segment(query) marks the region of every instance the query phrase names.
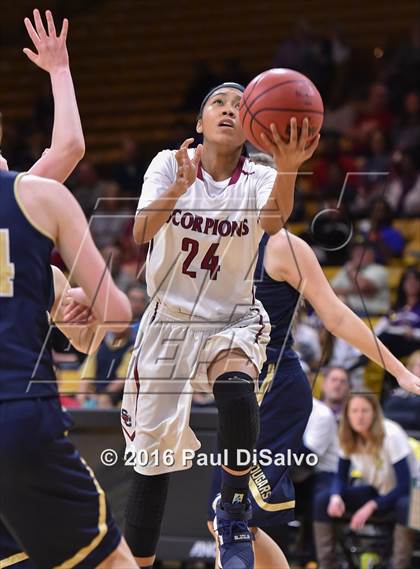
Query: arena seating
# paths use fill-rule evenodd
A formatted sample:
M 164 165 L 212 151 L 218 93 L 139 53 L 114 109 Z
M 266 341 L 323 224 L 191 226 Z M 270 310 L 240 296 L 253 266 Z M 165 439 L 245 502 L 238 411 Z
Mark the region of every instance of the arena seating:
M 374 65 L 373 48 L 405 33 L 418 16 L 418 1 L 408 0 L 400 5 L 397 14 L 393 5 L 374 0 L 363 6 L 363 19 L 352 3 L 331 3 L 335 10 L 319 10 L 315 2 L 302 1 L 289 5 L 287 10 L 279 10 L 277 1 L 254 2 L 217 4 L 197 2 L 162 0 L 155 2 L 132 0 L 97 0 L 89 3 L 77 1 L 68 6 L 58 1 L 36 3 L 40 9 L 49 8 L 70 19 L 69 48 L 89 156 L 100 163 L 116 160 L 120 135 L 128 132 L 147 147 L 158 148 L 162 141 L 170 140 L 174 121 L 183 116 L 194 123 L 194 116 L 177 111 L 193 72 L 194 62 L 205 60 L 219 73 L 223 73 L 223 65 L 228 59 L 238 60 L 251 75 L 271 66 L 278 43 L 303 16 L 321 31 L 331 29 L 338 21 L 355 50 L 368 47 L 372 54 L 372 61 L 361 60 L 363 64 Z M 48 79 L 28 62 L 17 45 L 28 45 L 24 34 L 23 17 L 31 14 L 32 3 L 26 1 L 8 5 L 8 10 L 3 12 L 0 27 L 2 45 L 0 106 L 6 121 L 26 120 L 30 117 L 35 100 Z M 201 42 L 194 41 L 198 34 Z

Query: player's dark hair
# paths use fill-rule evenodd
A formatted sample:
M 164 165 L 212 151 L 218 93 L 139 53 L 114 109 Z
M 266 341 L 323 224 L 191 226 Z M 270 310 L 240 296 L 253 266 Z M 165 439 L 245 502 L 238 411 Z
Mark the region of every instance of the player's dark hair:
M 218 85 L 210 90 L 204 98 L 201 104 L 199 112 L 197 116 L 197 120 L 202 118 L 204 108 L 206 104 L 212 95 L 220 89 L 225 88 L 229 88 L 236 89 L 242 93 L 245 91 L 245 87 L 239 83 L 233 82 L 225 82 L 219 85 Z M 244 144 L 241 153 L 244 157 L 249 157 L 249 153 L 246 144 Z
M 209 99 L 214 93 L 220 89 L 225 88 L 230 88 L 239 90 L 242 94 L 246 88 L 244 86 L 238 83 L 234 82 L 225 82 L 211 89 L 204 98 L 201 104 L 197 119 L 201 119 L 203 112 L 205 106 Z

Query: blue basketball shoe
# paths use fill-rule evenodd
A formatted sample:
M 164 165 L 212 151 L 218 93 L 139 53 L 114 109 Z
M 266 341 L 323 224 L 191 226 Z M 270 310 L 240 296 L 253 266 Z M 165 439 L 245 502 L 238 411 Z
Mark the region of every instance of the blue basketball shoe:
M 219 547 L 219 567 L 222 569 L 254 569 L 254 554 L 252 544 L 254 537 L 248 526 L 247 521 L 252 517 L 252 509 L 249 499 L 245 505 L 239 504 L 222 503 L 219 494 L 213 502 L 213 508 L 215 512 L 214 527 Z

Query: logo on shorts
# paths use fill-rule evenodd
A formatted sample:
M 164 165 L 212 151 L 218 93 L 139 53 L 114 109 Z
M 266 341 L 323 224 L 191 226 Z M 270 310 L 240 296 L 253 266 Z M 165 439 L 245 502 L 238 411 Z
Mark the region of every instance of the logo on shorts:
M 131 427 L 132 425 L 132 421 L 131 417 L 127 411 L 126 409 L 122 409 L 121 412 L 121 418 L 126 427 Z
M 244 496 L 244 494 L 242 493 L 235 493 L 232 502 L 232 504 L 238 503 L 242 503 Z

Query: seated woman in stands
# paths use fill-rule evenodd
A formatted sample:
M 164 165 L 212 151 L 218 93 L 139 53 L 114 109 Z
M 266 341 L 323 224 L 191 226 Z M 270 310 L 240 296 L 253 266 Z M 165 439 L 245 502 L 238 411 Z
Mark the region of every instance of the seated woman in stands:
M 315 497 L 314 530 L 319 569 L 338 569 L 338 563 L 335 552 L 334 519 L 350 514 L 350 526 L 352 530 L 361 530 L 375 512 L 384 513 L 393 512 L 396 524 L 394 529 L 393 542 L 392 569 L 410 569 L 414 537 L 414 532 L 407 527 L 409 500 L 410 478 L 415 466 L 415 459 L 408 440 L 408 436 L 398 424 L 384 418 L 378 401 L 373 395 L 358 393 L 350 396 L 345 407 L 339 429 L 340 456 L 338 470 L 331 488 Z M 350 467 L 359 472 L 363 483 L 355 486 L 349 484 Z
M 379 321 L 375 329 L 376 334 L 394 355 L 399 358 L 408 356 L 420 348 L 420 272 L 418 268 L 411 266 L 406 269 L 402 275 L 399 283 L 396 303 L 390 314 Z M 389 391 L 389 388 L 396 386 L 394 379 L 385 374 L 385 391 Z

